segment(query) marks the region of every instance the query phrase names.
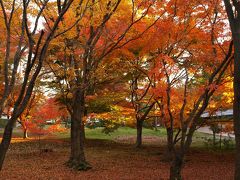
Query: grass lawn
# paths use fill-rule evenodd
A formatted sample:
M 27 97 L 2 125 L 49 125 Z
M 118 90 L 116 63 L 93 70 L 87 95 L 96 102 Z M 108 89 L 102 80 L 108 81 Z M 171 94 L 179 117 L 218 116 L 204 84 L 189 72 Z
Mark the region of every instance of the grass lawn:
M 121 127 L 119 128 L 113 132 L 108 134 L 102 133 L 103 128 L 97 128 L 93 129 L 85 128 L 86 138 L 93 139 L 101 139 L 112 140 L 118 137 L 131 136 L 135 136 L 136 134 L 136 129 L 127 127 Z M 157 131 L 150 129 L 143 128 L 143 136 L 162 136 L 160 137 L 166 136 L 166 130 L 163 128 L 159 128 L 158 131 Z M 54 134 L 56 138 L 69 138 L 70 136 L 70 132 L 69 134 L 70 129 L 69 129 L 64 132 L 62 132 Z M 14 128 L 13 133 L 13 137 L 22 137 L 23 133 L 21 128 Z M 0 128 L 0 137 L 3 133 L 3 128 Z M 35 135 L 30 133 L 30 136 L 37 136 Z
M 136 135 L 136 129 L 128 127 L 121 127 L 111 133 L 107 134 L 106 134 L 102 132 L 103 128 L 97 128 L 93 129 L 85 128 L 86 139 L 90 139 L 111 140 L 114 141 L 124 143 L 133 144 L 135 143 Z M 143 128 L 143 144 L 150 144 L 154 145 L 165 144 L 166 142 L 166 129 L 164 128 L 158 128 L 158 130 L 157 131 L 152 129 Z M 193 138 L 192 147 L 199 148 L 203 149 L 206 148 L 206 143 L 208 139 L 212 139 L 212 135 L 199 132 L 196 131 Z M 69 139 L 70 137 L 70 129 L 69 129 L 64 132 L 61 132 L 46 136 L 41 136 L 41 138 L 45 138 L 50 139 L 48 138 L 61 139 Z M 21 138 L 23 134 L 22 129 L 20 128 L 14 128 L 13 135 L 14 138 Z M 34 134 L 29 133 L 30 137 L 35 138 L 40 138 Z M 1 128 L 0 131 L 0 137 L 2 136 L 3 132 L 3 128 Z M 231 141 L 230 142 L 231 147 L 233 143 L 232 141 Z
M 136 136 L 136 129 L 127 127 L 120 127 L 115 131 L 109 134 L 102 133 L 102 128 L 90 129 L 86 128 L 86 137 L 92 139 L 108 139 L 112 140 L 119 137 L 132 136 Z M 166 136 L 166 130 L 163 128 L 159 128 L 157 131 L 150 129 L 143 128 L 143 136 L 156 136 L 161 137 Z

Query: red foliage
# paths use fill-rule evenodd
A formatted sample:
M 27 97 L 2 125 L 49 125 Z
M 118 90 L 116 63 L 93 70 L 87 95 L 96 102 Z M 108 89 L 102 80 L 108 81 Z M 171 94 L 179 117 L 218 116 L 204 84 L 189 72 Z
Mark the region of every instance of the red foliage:
M 39 135 L 46 134 L 50 134 L 53 132 L 59 131 L 63 131 L 63 128 L 60 127 L 60 125 L 62 118 L 66 118 L 68 114 L 67 114 L 66 110 L 59 105 L 54 98 L 49 98 L 38 110 L 33 113 L 33 116 L 32 121 L 28 122 L 27 123 L 27 127 L 32 133 L 41 134 Z M 49 121 L 51 122 L 51 126 L 50 126 L 47 128 L 44 126 L 48 123 L 46 122 Z

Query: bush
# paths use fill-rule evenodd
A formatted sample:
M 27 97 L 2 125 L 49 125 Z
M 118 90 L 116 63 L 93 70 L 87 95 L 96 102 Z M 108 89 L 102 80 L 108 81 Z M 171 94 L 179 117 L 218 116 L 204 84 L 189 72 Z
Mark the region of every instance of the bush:
M 224 150 L 234 149 L 234 142 L 232 138 L 230 137 L 222 137 L 222 139 L 220 143 L 220 138 L 216 138 L 214 143 L 214 140 L 211 138 L 204 138 L 204 143 L 207 148 L 212 149 L 226 149 Z
M 104 124 L 104 129 L 102 131 L 103 133 L 108 134 L 112 133 L 113 132 L 119 128 L 120 126 L 120 124 L 109 121 L 105 121 Z

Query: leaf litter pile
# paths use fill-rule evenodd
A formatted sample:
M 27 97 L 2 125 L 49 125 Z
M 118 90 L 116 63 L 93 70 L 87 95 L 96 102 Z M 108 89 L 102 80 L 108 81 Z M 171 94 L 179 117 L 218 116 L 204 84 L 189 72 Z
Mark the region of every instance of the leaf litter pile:
M 88 180 L 86 179 L 101 180 L 116 180 L 121 179 L 125 180 L 129 179 L 144 180 L 151 180 L 168 179 L 170 163 L 162 161 L 164 157 L 164 147 L 155 145 L 147 144 L 140 149 L 136 149 L 133 144 L 129 144 L 118 142 L 102 140 L 86 140 L 86 157 L 88 161 L 93 167 L 91 170 L 79 172 L 68 168 L 63 164 L 68 160 L 70 148 L 70 144 L 68 140 L 47 139 L 41 140 L 40 145 L 37 140 L 32 139 L 28 140 L 13 139 L 13 143 L 11 145 L 5 161 L 3 169 L 0 173 L 0 179 L 19 179 L 23 180 L 36 179 L 64 179 L 68 180 L 75 179 Z M 234 163 L 234 157 L 233 152 L 214 152 L 212 151 L 192 149 L 187 156 L 183 172 L 184 179 L 188 180 L 209 180 L 213 179 L 220 180 L 227 180 L 233 179 Z

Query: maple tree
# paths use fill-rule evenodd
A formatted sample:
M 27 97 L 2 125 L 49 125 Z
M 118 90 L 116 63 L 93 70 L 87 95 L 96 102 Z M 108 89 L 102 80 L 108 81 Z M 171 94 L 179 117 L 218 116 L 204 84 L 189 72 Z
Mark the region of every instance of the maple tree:
M 41 100 L 43 96 L 42 94 L 37 92 L 38 91 L 34 91 L 28 103 L 28 104 L 25 109 L 21 114 L 17 120 L 17 121 L 21 126 L 23 130 L 23 137 L 24 139 L 28 138 L 29 124 L 33 123 L 32 120 L 33 114 L 36 108 L 40 105 L 41 101 Z M 14 107 L 9 106 L 12 108 Z M 13 100 L 12 97 L 11 100 Z
M 152 96 L 149 92 L 153 86 L 153 78 L 149 76 L 148 71 L 148 67 L 147 69 L 142 67 L 143 65 L 148 63 L 148 57 L 145 61 L 143 57 L 136 56 L 136 52 L 135 50 L 135 55 L 134 60 L 130 60 L 130 66 L 133 69 L 128 72 L 130 77 L 130 97 L 132 105 L 133 108 L 135 112 L 136 126 L 137 130 L 136 147 L 140 147 L 142 144 L 142 133 L 143 123 L 146 119 L 148 115 L 153 108 L 156 102 L 156 100 L 153 95 Z
M 44 134 L 52 134 L 57 132 L 61 132 L 65 131 L 65 128 L 61 127 L 62 120 L 68 117 L 68 114 L 66 110 L 59 104 L 55 98 L 48 98 L 34 109 L 31 115 L 31 121 L 29 121 L 25 124 L 31 133 L 37 134 L 40 136 Z
M 166 9 L 159 7 L 165 7 L 160 3 L 156 5 L 160 10 L 156 13 L 159 13 L 159 20 L 154 26 L 144 33 L 144 38 L 140 38 L 132 42 L 121 48 L 117 54 L 128 66 L 125 70 L 126 77 L 128 81 L 129 89 L 128 91 L 129 95 L 128 95 L 132 105 L 127 105 L 135 111 L 132 115 L 131 120 L 135 119 L 135 125 L 137 130 L 136 147 L 140 147 L 142 144 L 142 132 L 143 124 L 145 120 L 150 120 L 154 119 L 156 124 L 157 119 L 159 116 L 155 113 L 154 115 L 154 109 L 156 112 L 156 101 L 159 97 L 154 92 L 154 87 L 156 83 L 155 72 L 158 67 L 155 67 L 155 61 L 156 55 L 155 51 L 156 51 L 160 42 L 161 42 L 159 34 L 162 30 L 155 27 L 165 19 Z M 137 32 L 141 31 L 142 27 L 147 25 L 150 22 L 145 21 L 135 28 L 136 33 Z
M 144 121 L 147 117 L 149 113 L 156 103 L 154 99 L 152 101 L 152 97 L 146 98 L 146 96 L 151 85 L 151 80 L 148 84 L 148 87 L 142 92 L 139 92 L 139 80 L 138 77 L 140 76 L 136 75 L 138 76 L 133 76 L 131 84 L 131 101 L 133 105 L 135 112 L 135 116 L 137 123 L 137 135 L 136 146 L 139 147 L 141 146 L 142 142 L 142 133 L 143 123 Z M 140 90 L 141 91 L 141 88 Z
M 200 117 L 209 104 L 209 101 L 218 87 L 224 80 L 224 76 L 227 68 L 233 58 L 232 53 L 232 43 L 230 43 L 228 52 L 223 51 L 225 44 L 218 43 L 218 38 L 223 36 L 223 29 L 218 27 L 225 23 L 219 19 L 223 11 L 222 6 L 218 4 L 218 1 L 212 1 L 208 3 L 204 2 L 200 3 L 195 1 L 183 6 L 180 1 L 176 2 L 172 1 L 174 10 L 172 8 L 168 11 L 173 11 L 172 21 L 173 28 L 167 40 L 168 44 L 159 49 L 159 61 L 162 63 L 160 68 L 164 75 L 157 81 L 163 81 L 158 88 L 164 89 L 163 100 L 158 106 L 162 111 L 167 130 L 168 147 L 168 151 L 172 160 L 170 171 L 170 179 L 181 179 L 181 171 L 183 164 L 184 158 L 191 144 L 193 135 L 197 127 L 201 125 L 202 121 Z M 207 60 L 214 59 L 214 64 Z M 174 21 L 180 19 L 183 21 Z M 175 32 L 175 27 L 178 31 Z M 161 84 L 166 84 L 164 87 Z
M 31 97 L 35 83 L 41 70 L 48 48 L 49 44 L 54 37 L 59 24 L 73 1 L 74 0 L 65 0 L 63 1 L 59 0 L 54 3 L 49 3 L 49 1 L 29 1 L 25 0 L 21 2 L 15 0 L 11 1 L 0 1 L 1 13 L 4 26 L 4 34 L 3 32 L 5 46 L 4 47 L 4 51 L 1 51 L 1 56 L 4 56 L 2 64 L 3 68 L 1 72 L 4 84 L 0 99 L 0 115 L 2 114 L 5 103 L 15 86 L 16 78 L 19 72 L 18 70 L 22 61 L 24 64 L 24 71 L 20 73 L 23 78 L 22 84 L 15 102 L 11 118 L 9 119 L 5 128 L 2 140 L 0 146 L 0 171 L 2 168 L 3 164 L 11 139 L 14 124 L 18 118 L 24 111 Z M 43 13 L 49 13 L 53 15 L 53 22 L 46 31 L 44 29 L 40 29 L 40 18 L 43 18 Z M 52 6 L 57 7 L 57 12 L 49 7 Z M 33 22 L 30 21 L 29 16 L 33 16 Z
M 28 126 L 31 116 L 32 111 L 36 102 L 35 103 L 36 98 L 35 94 L 33 94 L 30 100 L 28 105 L 25 109 L 23 113 L 22 112 L 18 120 L 16 121 L 19 122 L 21 124 L 23 131 L 23 137 L 24 139 L 28 138 Z
M 44 96 L 42 91 L 41 93 L 41 88 L 39 87 L 41 83 L 40 84 L 39 79 L 36 83 L 34 91 L 32 94 L 30 99 L 25 109 L 24 110 L 17 119 L 17 121 L 21 126 L 23 130 L 23 138 L 27 138 L 28 136 L 28 128 L 27 124 L 28 124 L 31 122 L 33 113 L 35 109 L 39 106 L 44 99 Z M 4 114 L 6 114 L 9 120 L 11 118 L 13 111 L 14 105 L 17 99 L 19 91 L 18 90 L 20 87 L 21 89 L 21 77 L 17 77 L 17 80 L 15 84 L 15 88 L 13 90 L 10 94 L 7 100 L 5 105 Z
M 84 153 L 84 141 L 83 143 L 84 131 L 83 118 L 86 111 L 85 104 L 85 99 L 87 95 L 91 95 L 96 90 L 94 86 L 97 78 L 95 73 L 99 65 L 108 55 L 124 46 L 130 42 L 141 37 L 145 32 L 157 22 L 158 18 L 152 19 L 139 33 L 135 33 L 134 27 L 150 16 L 157 1 L 152 1 L 148 2 L 144 1 L 135 2 L 123 1 L 119 0 L 106 2 L 98 2 L 94 1 L 87 1 L 84 8 L 80 11 L 78 9 L 73 9 L 68 13 L 72 13 L 71 19 L 80 15 L 81 20 L 77 21 L 75 28 L 74 28 L 63 36 L 59 37 L 61 39 L 56 39 L 57 43 L 53 43 L 49 65 L 55 76 L 62 95 L 63 100 L 71 116 L 71 153 L 68 165 L 76 169 L 83 170 L 90 168 L 90 166 L 86 161 Z M 62 41 L 62 45 L 58 43 Z M 66 22 L 72 22 L 70 20 Z M 127 16 L 122 16 L 124 14 Z
M 181 179 L 181 170 L 184 157 L 191 144 L 193 134 L 197 126 L 201 125 L 200 116 L 207 107 L 210 99 L 223 80 L 223 76 L 232 59 L 232 43 L 230 43 L 228 54 L 224 52 L 228 41 L 222 44 L 218 42 L 219 38 L 223 37 L 224 33 L 221 26 L 225 24 L 220 17 L 223 13 L 223 7 L 219 5 L 219 1 L 212 1 L 208 3 L 204 1 L 200 2 L 196 1 L 186 4 L 182 3 L 186 1 L 169 1 L 165 6 L 167 12 L 155 26 L 158 33 L 154 33 L 151 43 L 148 47 L 148 53 L 145 53 L 143 57 L 149 56 L 156 59 L 147 73 L 147 77 L 154 75 L 154 85 L 150 84 L 137 92 L 142 91 L 144 95 L 148 93 L 151 98 L 151 92 L 158 100 L 159 108 L 162 113 L 162 119 L 167 129 L 168 151 L 173 159 L 170 174 L 170 179 Z M 137 89 L 136 85 L 137 79 L 132 81 L 134 86 L 133 91 L 136 100 L 136 95 Z M 180 151 L 175 147 L 180 141 Z M 151 85 L 153 90 L 147 92 Z M 215 64 L 207 60 L 215 60 Z M 147 62 L 145 66 L 152 63 Z M 134 60 L 134 52 L 132 56 Z

